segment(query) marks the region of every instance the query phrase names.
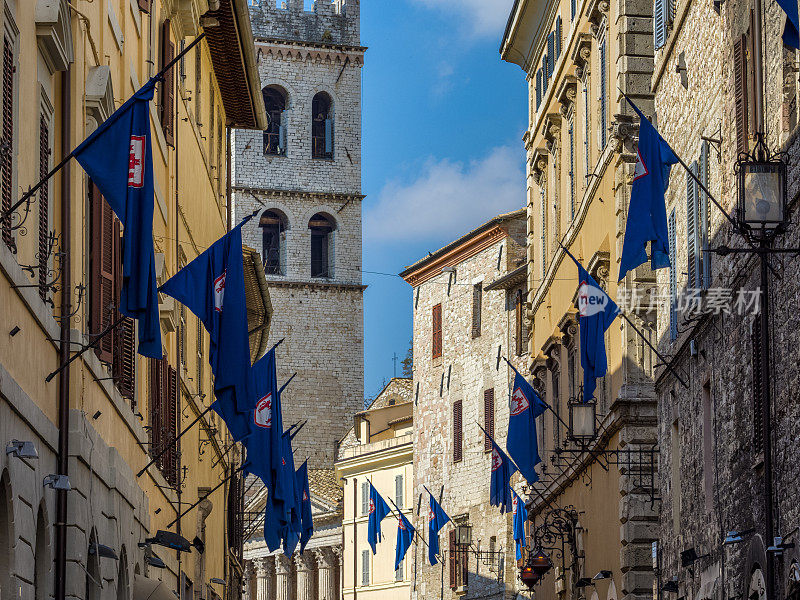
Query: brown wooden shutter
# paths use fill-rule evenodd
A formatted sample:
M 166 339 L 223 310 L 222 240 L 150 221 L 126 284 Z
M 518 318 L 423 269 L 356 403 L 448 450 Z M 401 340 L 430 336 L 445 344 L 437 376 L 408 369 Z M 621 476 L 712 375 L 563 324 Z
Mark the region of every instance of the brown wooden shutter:
M 515 334 L 516 355 L 519 356 L 523 354 L 522 345 L 523 341 L 522 328 L 523 323 L 522 316 L 522 295 L 521 291 L 518 291 L 515 296 L 515 325 L 516 329 Z
M 138 0 L 138 5 L 140 10 L 146 13 L 149 13 L 151 8 L 151 0 Z
M 166 364 L 164 371 L 166 380 L 165 383 L 165 413 L 166 417 L 165 430 L 165 444 L 169 444 L 169 449 L 165 455 L 164 474 L 166 480 L 175 487 L 178 483 L 179 479 L 179 447 L 175 440 L 177 436 L 178 424 L 178 404 L 177 381 L 177 371 L 170 365 Z
M 432 358 L 437 358 L 442 356 L 442 308 L 441 304 L 436 304 L 432 310 Z
M 117 289 L 116 273 L 119 260 L 119 223 L 108 204 L 104 199 L 95 185 L 89 182 L 90 196 L 91 222 L 92 236 L 90 242 L 90 333 L 97 335 L 111 325 L 116 315 L 116 293 Z M 102 337 L 102 339 L 94 350 L 101 361 L 112 363 L 115 332 Z
M 764 383 L 762 379 L 761 366 L 761 328 L 760 315 L 756 315 L 756 318 L 753 323 L 751 337 L 752 359 L 752 377 L 753 383 L 752 387 L 753 407 L 753 444 L 755 453 L 763 450 L 763 389 Z
M 0 139 L 0 186 L 0 194 L 3 212 L 11 209 L 13 192 L 12 181 L 12 173 L 13 139 L 14 129 L 13 124 L 14 100 L 14 62 L 13 49 L 10 41 L 6 36 L 3 46 L 2 83 L 3 87 L 2 94 L 2 139 Z M 7 218 L 2 220 L 2 239 L 9 248 L 16 252 L 15 245 L 11 230 L 11 219 Z
M 47 282 L 48 278 L 48 261 L 49 255 L 48 248 L 49 226 L 49 185 L 46 181 L 39 189 L 38 253 L 39 261 L 39 270 L 38 274 L 39 284 L 39 294 L 42 300 L 46 300 L 48 296 Z M 40 179 L 44 179 L 49 171 L 49 156 L 50 152 L 49 139 L 49 124 L 46 115 L 40 114 L 40 152 L 39 175 Z
M 151 456 L 156 456 L 162 449 L 161 438 L 163 430 L 161 409 L 162 405 L 161 390 L 162 392 L 162 369 L 163 359 L 150 359 L 149 364 L 149 403 L 148 410 L 149 414 L 150 436 L 150 450 Z
M 472 337 L 475 338 L 481 336 L 481 325 L 482 291 L 482 284 L 473 285 L 473 296 L 472 329 Z
M 463 440 L 462 417 L 462 400 L 458 400 L 453 403 L 453 461 L 456 462 L 461 461 L 463 457 Z
M 132 410 L 136 410 L 135 391 L 136 353 L 135 334 L 135 323 L 133 319 L 125 317 L 114 333 L 116 340 L 114 348 L 114 380 L 122 396 L 129 401 Z
M 449 550 L 448 559 L 449 581 L 450 588 L 454 590 L 457 586 L 457 561 L 455 537 L 456 532 L 453 528 L 449 532 Z
M 161 84 L 160 97 L 160 119 L 166 142 L 170 145 L 174 145 L 174 88 L 175 86 L 174 69 L 169 69 L 164 75 L 164 80 Z M 175 47 L 170 37 L 171 31 L 170 20 L 166 19 L 162 25 L 161 36 L 161 43 L 162 55 L 161 68 L 163 68 L 175 57 Z
M 492 450 L 492 445 L 489 436 L 494 437 L 494 389 L 492 388 L 484 391 L 484 428 L 488 435 L 485 435 L 484 451 L 488 452 Z
M 748 77 L 747 54 L 748 43 L 747 36 L 743 34 L 740 38 L 734 40 L 733 56 L 734 62 L 734 95 L 737 153 L 748 152 L 748 140 L 749 136 L 748 125 L 749 118 L 748 111 Z

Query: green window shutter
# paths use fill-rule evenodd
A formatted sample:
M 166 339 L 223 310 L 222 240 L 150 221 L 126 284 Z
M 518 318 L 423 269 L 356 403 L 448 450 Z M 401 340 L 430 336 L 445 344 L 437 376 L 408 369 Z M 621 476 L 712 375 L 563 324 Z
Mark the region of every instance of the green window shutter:
M 676 312 L 677 294 L 677 276 L 676 253 L 676 227 L 675 212 L 673 208 L 668 220 L 669 253 L 670 259 L 669 282 L 670 300 L 670 304 L 669 308 L 670 312 L 670 340 L 675 340 L 677 337 L 677 316 Z
M 698 248 L 698 230 L 697 207 L 697 183 L 693 176 L 697 174 L 698 169 L 697 162 L 693 162 L 686 176 L 687 223 L 686 240 L 688 279 L 687 286 L 690 288 L 697 288 L 699 279 Z
M 711 286 L 712 272 L 712 254 L 708 252 L 709 238 L 709 199 L 707 194 L 701 190 L 699 193 L 699 208 L 700 214 L 699 218 L 700 230 L 700 248 L 702 252 L 701 264 L 702 266 L 702 278 L 701 285 L 703 289 L 707 289 Z M 707 141 L 703 141 L 701 148 L 700 159 L 700 179 L 704 186 L 708 189 L 709 183 L 709 145 Z
M 666 42 L 666 17 L 667 3 L 671 0 L 654 0 L 653 10 L 654 20 L 653 18 L 654 34 L 654 49 L 657 50 L 663 47 Z

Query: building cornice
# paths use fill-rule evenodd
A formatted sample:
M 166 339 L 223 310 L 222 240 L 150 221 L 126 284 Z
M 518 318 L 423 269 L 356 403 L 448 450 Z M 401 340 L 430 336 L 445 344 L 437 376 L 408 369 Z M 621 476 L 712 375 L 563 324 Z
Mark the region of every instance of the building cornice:
M 323 200 L 349 202 L 354 200 L 359 201 L 364 199 L 367 195 L 336 192 L 317 192 L 302 190 L 268 188 L 232 185 L 233 192 L 243 192 L 268 196 L 272 198 L 306 198 L 318 200 Z
M 293 41 L 270 38 L 255 38 L 258 57 L 262 54 L 273 54 L 283 58 L 303 60 L 314 60 L 336 62 L 351 61 L 355 66 L 362 67 L 364 62 L 364 57 L 367 47 Z
M 312 288 L 328 290 L 357 291 L 364 291 L 368 286 L 363 284 L 339 282 L 320 282 L 305 280 L 285 280 L 267 279 L 267 287 L 294 288 Z

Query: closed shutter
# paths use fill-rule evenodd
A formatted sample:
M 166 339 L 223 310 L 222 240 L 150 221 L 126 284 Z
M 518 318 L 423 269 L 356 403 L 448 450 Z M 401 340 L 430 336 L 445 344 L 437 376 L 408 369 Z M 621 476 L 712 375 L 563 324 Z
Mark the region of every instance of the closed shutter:
M 677 290 L 677 276 L 676 253 L 676 232 L 675 211 L 670 212 L 668 223 L 669 250 L 670 262 L 669 279 L 670 303 L 670 339 L 674 341 L 677 337 L 677 316 L 676 312 Z
M 89 298 L 90 310 L 90 332 L 96 336 L 112 324 L 116 313 L 116 267 L 119 261 L 119 224 L 110 207 L 94 183 L 89 181 L 92 236 L 90 242 L 90 261 L 91 273 Z M 113 359 L 114 338 L 117 333 L 113 332 L 102 338 L 94 349 L 100 361 L 111 363 Z
M 555 39 L 555 35 L 552 31 L 547 37 L 547 77 L 548 79 L 553 76 L 556 56 Z
M 173 69 L 169 69 L 164 75 L 164 79 L 161 84 L 160 119 L 166 142 L 170 145 L 174 145 L 174 73 Z M 162 55 L 161 68 L 163 68 L 175 57 L 175 48 L 170 36 L 171 31 L 170 20 L 166 19 L 162 25 L 161 36 L 161 43 Z M 209 135 L 213 136 L 213 128 Z
M 114 332 L 115 340 L 113 362 L 114 366 L 113 370 L 114 380 L 122 397 L 128 400 L 132 409 L 136 409 L 135 394 L 135 378 L 136 356 L 135 329 L 135 321 L 128 317 L 124 317 L 121 323 Z
M 522 293 L 520 289 L 515 296 L 515 324 L 516 352 L 517 356 L 523 355 L 523 333 L 522 329 L 523 323 L 523 316 Z
M 462 460 L 463 456 L 463 440 L 462 417 L 462 400 L 456 400 L 453 405 L 453 462 L 458 462 Z
M 12 42 L 5 36 L 3 47 L 2 83 L 3 87 L 2 94 L 2 139 L 0 139 L 0 168 L 2 172 L 0 176 L 0 195 L 2 202 L 2 211 L 7 211 L 11 208 L 13 191 L 12 184 L 12 162 L 14 139 L 13 115 L 14 111 L 14 75 L 15 69 Z M 2 239 L 9 248 L 16 252 L 15 245 L 11 230 L 11 219 L 7 218 L 2 220 Z
M 38 254 L 39 262 L 39 270 L 38 274 L 39 284 L 39 294 L 42 300 L 46 300 L 48 295 L 47 283 L 48 279 L 48 265 L 49 251 L 48 247 L 49 227 L 49 186 L 46 180 L 39 190 Z M 44 180 L 49 170 L 49 156 L 50 152 L 49 139 L 49 123 L 46 114 L 40 114 L 40 149 L 39 174 L 40 180 Z
M 700 241 L 702 275 L 701 286 L 703 289 L 707 289 L 711 286 L 712 272 L 712 253 L 708 251 L 709 239 L 709 196 L 701 190 L 699 192 L 699 213 Z M 706 141 L 702 141 L 699 166 L 699 176 L 703 185 L 707 190 L 709 187 L 709 143 Z
M 691 176 L 697 174 L 697 163 L 693 162 L 686 176 L 687 221 L 687 248 L 688 288 L 694 288 L 698 287 L 699 275 L 698 249 L 697 186 L 696 180 Z
M 606 145 L 607 135 L 607 99 L 608 93 L 607 89 L 608 83 L 608 76 L 607 69 L 608 65 L 607 52 L 607 34 L 604 29 L 599 46 L 600 78 L 600 104 L 599 108 L 600 114 L 600 150 L 604 149 Z
M 549 63 L 547 54 L 542 57 L 542 66 L 543 78 L 542 76 L 543 84 L 543 91 L 542 89 L 543 97 L 546 93 L 548 88 L 549 77 L 548 72 L 548 65 Z
M 558 60 L 561 54 L 562 48 L 562 21 L 560 15 L 556 17 L 555 38 L 555 60 Z
M 369 512 L 369 482 L 363 482 L 361 489 L 361 503 L 362 507 L 361 509 L 362 515 L 367 515 Z
M 570 118 L 568 124 L 569 161 L 569 182 L 570 204 L 570 220 L 574 219 L 575 215 L 576 192 L 575 187 L 575 142 L 573 118 Z
M 361 586 L 369 586 L 370 582 L 369 569 L 369 550 L 363 550 L 362 553 L 362 577 Z
M 148 407 L 150 431 L 150 452 L 152 456 L 156 456 L 162 449 L 163 424 L 162 411 L 162 373 L 163 359 L 150 359 L 149 364 L 149 403 Z
M 654 29 L 654 49 L 657 50 L 662 48 L 666 42 L 666 17 L 667 3 L 671 0 L 654 0 L 653 9 L 654 21 L 653 19 Z
M 180 467 L 179 463 L 180 449 L 179 443 L 175 441 L 177 436 L 178 426 L 178 404 L 177 381 L 177 372 L 172 366 L 167 364 L 164 370 L 166 375 L 166 413 L 167 421 L 166 425 L 167 429 L 166 442 L 169 446 L 164 467 L 166 472 L 164 473 L 166 480 L 176 488 L 180 479 L 179 475 Z
M 481 324 L 482 302 L 482 284 L 473 285 L 472 328 L 472 339 L 481 336 Z
M 437 358 L 442 356 L 442 308 L 441 304 L 436 304 L 432 310 L 432 358 Z
M 570 0 L 571 8 L 571 22 L 575 18 L 577 10 L 577 0 Z
M 753 428 L 753 447 L 756 452 L 760 452 L 763 448 L 763 392 L 764 384 L 761 371 L 761 354 L 762 350 L 761 337 L 761 325 L 760 314 L 755 317 L 751 334 L 752 366 Z
M 492 447 L 490 436 L 494 437 L 494 407 L 494 389 L 492 388 L 484 391 L 484 429 L 488 435 L 485 435 L 484 446 L 484 451 L 488 452 L 491 451 Z
M 454 590 L 457 586 L 457 563 L 455 536 L 455 530 L 451 529 L 449 532 L 448 560 L 449 582 L 450 588 Z
M 404 567 L 404 560 L 401 560 L 398 567 L 395 572 L 395 582 L 399 582 L 403 581 Z
M 734 97 L 737 153 L 748 152 L 748 140 L 749 136 L 748 127 L 748 71 L 746 55 L 747 43 L 747 37 L 743 35 L 738 39 L 734 40 L 733 56 L 734 64 Z
M 542 70 L 543 69 L 539 68 L 536 73 L 536 110 L 538 111 L 540 107 L 542 99 Z
M 398 508 L 404 508 L 404 479 L 402 474 L 395 477 L 395 502 Z

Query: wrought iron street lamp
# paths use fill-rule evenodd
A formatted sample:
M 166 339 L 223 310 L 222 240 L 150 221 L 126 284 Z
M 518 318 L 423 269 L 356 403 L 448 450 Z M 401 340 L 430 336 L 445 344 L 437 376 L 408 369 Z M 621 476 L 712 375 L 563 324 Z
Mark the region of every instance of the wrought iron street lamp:
M 588 402 L 584 402 L 576 398 L 572 398 L 568 403 L 569 417 L 569 436 L 571 440 L 583 445 L 591 441 L 596 435 L 596 402 L 593 400 Z
M 738 178 L 739 200 L 737 211 L 737 220 L 744 235 L 755 241 L 762 241 L 770 239 L 784 227 L 786 210 L 786 163 L 781 154 L 772 155 L 763 141 L 763 136 L 760 136 L 752 153 L 741 157 L 736 166 Z

